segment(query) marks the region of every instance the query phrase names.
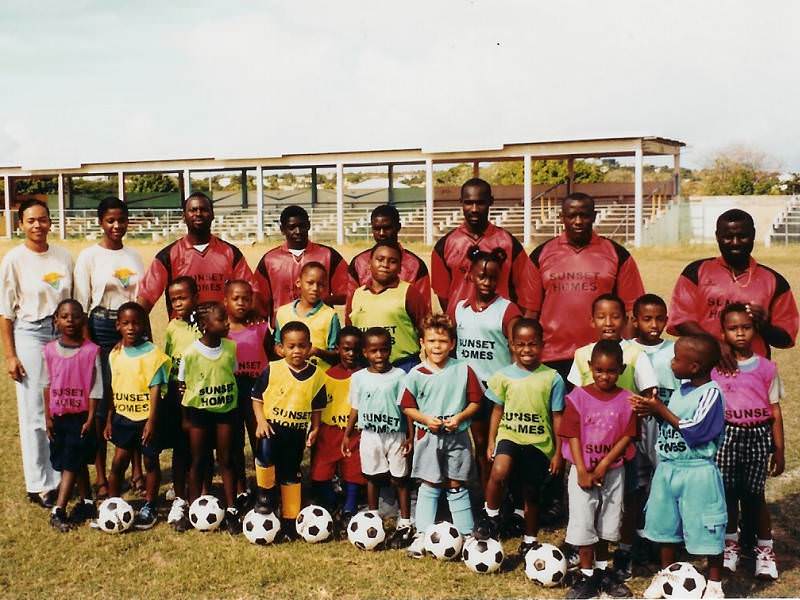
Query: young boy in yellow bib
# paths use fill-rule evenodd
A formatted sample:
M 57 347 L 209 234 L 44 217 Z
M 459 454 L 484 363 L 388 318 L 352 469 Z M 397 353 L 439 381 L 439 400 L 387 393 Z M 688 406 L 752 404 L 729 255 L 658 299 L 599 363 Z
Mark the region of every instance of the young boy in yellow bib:
M 321 414 L 327 403 L 326 380 L 325 373 L 309 361 L 312 350 L 311 333 L 306 325 L 298 321 L 290 321 L 281 328 L 281 340 L 284 358 L 270 363 L 255 383 L 252 390 L 253 407 L 257 422 L 256 435 L 258 442 L 255 465 L 258 494 L 255 510 L 264 514 L 272 512 L 276 504 L 275 491 L 279 485 L 280 493 L 282 539 L 289 541 L 298 538 L 294 522 L 301 508 L 301 481 L 300 466 L 305 448 L 313 446 L 319 433 Z

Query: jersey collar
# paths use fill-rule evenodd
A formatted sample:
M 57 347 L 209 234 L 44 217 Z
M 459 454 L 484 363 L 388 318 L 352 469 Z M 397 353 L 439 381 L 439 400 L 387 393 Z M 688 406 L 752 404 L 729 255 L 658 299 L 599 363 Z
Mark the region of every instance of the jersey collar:
M 324 305 L 324 303 L 321 299 L 317 303 L 311 310 L 304 315 L 299 314 L 297 309 L 300 299 L 293 300 L 292 309 L 294 314 L 300 317 L 310 317 L 314 315 L 320 311 Z
M 480 313 L 486 311 L 501 297 L 497 294 L 483 309 L 477 308 L 477 299 L 474 290 L 466 301 L 466 306 L 470 308 L 475 312 Z
M 180 242 L 184 251 L 193 251 L 203 256 L 205 256 L 216 246 L 217 238 L 212 234 L 209 238 L 208 244 L 204 250 L 200 251 L 192 244 L 188 240 L 187 236 L 181 237 Z
M 597 244 L 601 237 L 592 229 L 591 237 L 589 243 L 585 246 L 581 247 L 577 247 L 571 244 L 568 240 L 565 231 L 561 232 L 557 239 L 559 244 L 567 246 L 575 253 L 579 253 L 591 246 Z
M 463 235 L 472 240 L 477 244 L 483 239 L 486 238 L 491 237 L 495 232 L 498 227 L 490 221 L 487 226 L 483 233 L 476 237 L 469 229 L 466 223 L 462 221 L 462 222 L 457 229 L 460 230 Z

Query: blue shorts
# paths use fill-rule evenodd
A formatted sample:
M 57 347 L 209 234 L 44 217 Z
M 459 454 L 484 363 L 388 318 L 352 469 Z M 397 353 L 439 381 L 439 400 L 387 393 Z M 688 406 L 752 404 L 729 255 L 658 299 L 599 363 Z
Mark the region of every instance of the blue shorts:
M 701 459 L 664 461 L 658 464 L 652 480 L 646 509 L 645 537 L 657 543 L 684 543 L 689 554 L 713 556 L 723 554 L 727 517 L 727 510 L 723 483 L 719 469 L 713 461 Z
M 157 441 L 153 441 L 149 444 L 143 444 L 142 439 L 142 434 L 146 420 L 138 421 L 134 421 L 115 413 L 112 418 L 112 429 L 111 442 L 117 447 L 129 451 L 140 450 L 143 456 L 157 461 L 161 450 Z M 157 439 L 157 433 L 152 437 Z
M 81 436 L 81 430 L 87 418 L 88 412 L 74 414 L 54 415 L 52 419 L 53 423 L 53 438 L 50 442 L 50 459 L 54 470 L 63 471 L 78 472 L 87 465 L 94 463 L 96 455 L 96 437 L 93 427 L 85 435 Z

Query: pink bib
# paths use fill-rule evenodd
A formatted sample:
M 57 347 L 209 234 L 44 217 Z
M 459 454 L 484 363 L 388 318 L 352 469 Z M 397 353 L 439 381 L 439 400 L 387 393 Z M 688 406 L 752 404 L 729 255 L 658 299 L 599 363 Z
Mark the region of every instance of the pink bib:
M 93 379 L 96 359 L 100 350 L 98 346 L 88 340 L 84 342 L 75 354 L 69 357 L 65 357 L 60 354 L 58 348 L 59 341 L 55 340 L 50 342 L 45 346 L 44 353 L 50 381 L 50 409 L 51 415 L 59 415 L 87 412 L 89 407 L 89 394 L 93 386 Z
M 772 416 L 769 395 L 770 388 L 777 372 L 777 367 L 773 362 L 761 356 L 756 355 L 757 361 L 752 364 L 740 365 L 739 371 L 735 377 L 727 377 L 723 375 L 715 368 L 712 372 L 711 377 L 719 386 L 723 394 L 725 410 L 725 421 L 735 425 L 751 426 L 769 421 Z
M 244 376 L 256 378 L 261 374 L 268 364 L 267 357 L 263 347 L 263 341 L 268 332 L 268 325 L 266 321 L 237 331 L 230 331 L 228 337 L 236 342 L 237 361 L 238 363 L 236 376 Z

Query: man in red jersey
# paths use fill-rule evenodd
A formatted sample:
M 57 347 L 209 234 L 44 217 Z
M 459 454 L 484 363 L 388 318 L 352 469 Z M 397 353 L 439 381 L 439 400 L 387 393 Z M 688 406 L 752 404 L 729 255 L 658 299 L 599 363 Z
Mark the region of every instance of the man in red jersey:
M 488 253 L 499 247 L 505 251 L 508 259 L 503 263 L 497 287 L 497 294 L 514 302 L 524 310 L 525 316 L 530 316 L 538 305 L 537 291 L 532 285 L 534 271 L 521 243 L 508 231 L 489 222 L 489 210 L 494 201 L 490 185 L 482 179 L 472 177 L 461 186 L 461 199 L 464 222 L 439 240 L 434 247 L 431 259 L 432 287 L 439 300 L 442 310 L 446 312 L 449 305 L 455 306 L 458 302 L 472 297 L 474 287 L 467 275 L 471 265 L 467 254 L 470 247 L 477 246 Z
M 260 293 L 264 296 L 269 314 L 273 316 L 279 307 L 299 298 L 299 290 L 296 285 L 302 266 L 309 262 L 320 262 L 325 268 L 328 275 L 328 286 L 329 296 L 323 300 L 330 305 L 345 303 L 348 283 L 347 263 L 337 251 L 331 247 L 309 241 L 310 220 L 307 211 L 300 206 L 290 205 L 280 213 L 280 228 L 286 240 L 283 244 L 270 250 L 264 254 L 256 268 L 255 277 Z
M 595 341 L 595 332 L 590 322 L 592 302 L 602 294 L 613 293 L 621 298 L 630 313 L 636 299 L 645 292 L 637 265 L 626 249 L 614 241 L 596 234 L 593 230 L 596 213 L 593 197 L 582 193 L 571 193 L 562 202 L 561 219 L 564 229 L 562 234 L 538 246 L 530 255 L 535 275 L 536 298 L 540 300 L 533 309 L 542 326 L 544 334 L 543 363 L 559 372 L 566 382 L 576 348 Z
M 667 332 L 673 335 L 689 335 L 707 332 L 719 340 L 722 356 L 719 369 L 731 373 L 737 370 L 737 363 L 730 346 L 723 341 L 719 313 L 729 303 L 740 302 L 746 305 L 756 324 L 756 335 L 753 345 L 754 352 L 770 357 L 770 347 L 789 348 L 793 346 L 798 333 L 799 322 L 797 305 L 787 280 L 774 270 L 759 264 L 751 256 L 755 238 L 755 229 L 752 217 L 746 212 L 739 209 L 731 209 L 719 216 L 716 226 L 716 237 L 721 256 L 694 261 L 685 267 L 673 290 Z
M 200 192 L 195 192 L 186 198 L 183 205 L 183 216 L 187 229 L 187 234 L 159 251 L 150 265 L 140 285 L 138 302 L 149 312 L 173 280 L 181 276 L 191 276 L 196 280 L 200 303 L 224 300 L 224 285 L 227 280 L 242 279 L 249 282 L 256 290 L 256 284 L 253 274 L 240 250 L 235 246 L 211 234 L 211 227 L 214 217 L 213 203 L 208 196 Z M 173 317 L 168 298 L 165 294 L 168 314 Z
M 416 254 L 401 246 L 402 254 L 400 276 L 400 280 L 408 282 L 419 294 L 425 302 L 426 314 L 431 312 L 431 292 L 429 272 L 425 263 Z M 382 242 L 391 241 L 399 244 L 398 237 L 401 229 L 400 214 L 394 206 L 384 204 L 376 207 L 371 214 L 371 226 L 374 242 Z M 351 261 L 348 271 L 349 276 L 348 299 L 357 288 L 363 285 L 367 285 L 371 282 L 370 265 L 370 258 L 371 249 L 367 249 L 355 256 Z

